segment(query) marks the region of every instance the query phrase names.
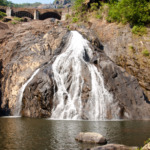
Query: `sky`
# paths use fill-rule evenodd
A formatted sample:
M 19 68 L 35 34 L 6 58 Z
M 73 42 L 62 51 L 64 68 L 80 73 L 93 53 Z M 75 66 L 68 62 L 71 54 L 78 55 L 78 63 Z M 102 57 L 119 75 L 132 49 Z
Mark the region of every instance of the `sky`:
M 14 3 L 19 3 L 17 4 L 26 3 L 32 3 L 39 2 L 44 4 L 48 4 L 53 3 L 54 0 L 8 0 Z

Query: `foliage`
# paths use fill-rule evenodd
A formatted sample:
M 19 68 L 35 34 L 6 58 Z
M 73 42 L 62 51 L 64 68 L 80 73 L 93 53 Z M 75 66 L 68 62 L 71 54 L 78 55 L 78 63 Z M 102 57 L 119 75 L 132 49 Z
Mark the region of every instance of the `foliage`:
M 108 10 L 109 8 L 107 3 L 102 3 L 101 1 L 100 5 L 101 3 L 101 7 L 97 10 L 96 14 L 96 18 L 99 19 L 106 18 L 106 17 L 108 14 Z
M 1 19 L 6 16 L 6 13 L 0 11 L 0 19 Z
M 65 19 L 68 20 L 71 16 L 68 14 L 66 14 Z
M 150 52 L 146 49 L 142 51 L 143 56 L 150 56 Z M 150 142 L 150 137 L 148 140 L 143 143 L 146 144 Z
M 82 11 L 80 12 L 85 11 L 86 7 L 83 3 L 85 1 L 83 0 L 76 0 L 73 7 L 75 11 Z
M 18 23 L 15 22 L 10 22 L 14 25 Z
M 94 11 L 98 10 L 98 3 L 91 3 L 91 11 Z
M 145 142 L 144 140 L 144 145 L 148 144 L 150 142 L 150 138 L 148 138 Z
M 142 35 L 147 34 L 147 28 L 143 26 L 134 26 L 132 29 L 132 33 L 142 36 Z
M 78 18 L 77 17 L 73 17 L 72 19 L 72 23 L 74 23 L 78 22 Z
M 14 20 L 19 22 L 23 21 L 23 19 L 18 17 L 14 17 Z
M 112 1 L 111 0 L 109 7 L 109 13 L 107 19 L 110 22 L 116 22 L 114 21 L 125 23 L 129 22 L 132 25 L 145 25 L 150 22 L 150 12 L 149 3 L 145 0 L 122 0 L 117 2 L 116 0 Z

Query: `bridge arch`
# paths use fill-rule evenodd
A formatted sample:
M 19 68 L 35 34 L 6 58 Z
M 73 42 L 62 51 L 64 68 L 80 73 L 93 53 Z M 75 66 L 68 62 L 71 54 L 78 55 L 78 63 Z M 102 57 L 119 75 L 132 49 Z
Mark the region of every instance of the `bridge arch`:
M 48 18 L 55 18 L 59 20 L 61 19 L 61 15 L 57 14 L 59 13 L 53 12 L 46 12 L 42 14 L 40 14 L 39 18 L 40 20 L 44 20 Z
M 32 19 L 35 17 L 29 12 L 27 11 L 16 11 L 18 12 L 14 12 L 13 15 L 13 16 L 20 17 L 20 18 L 23 17 L 28 17 Z
M 4 9 L 0 9 L 0 11 L 6 13 L 6 10 Z

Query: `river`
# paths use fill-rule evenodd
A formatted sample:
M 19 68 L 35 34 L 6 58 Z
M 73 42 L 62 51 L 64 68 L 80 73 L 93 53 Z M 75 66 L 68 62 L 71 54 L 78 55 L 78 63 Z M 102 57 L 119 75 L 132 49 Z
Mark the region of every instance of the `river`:
M 80 132 L 97 132 L 102 134 L 108 139 L 108 143 L 115 143 L 124 144 L 130 146 L 142 146 L 144 141 L 149 138 L 150 132 L 150 121 L 82 121 L 60 120 L 51 120 L 41 119 L 19 118 L 0 118 L 0 150 L 57 150 L 80 150 L 92 147 L 98 145 L 85 144 L 75 141 L 75 136 Z

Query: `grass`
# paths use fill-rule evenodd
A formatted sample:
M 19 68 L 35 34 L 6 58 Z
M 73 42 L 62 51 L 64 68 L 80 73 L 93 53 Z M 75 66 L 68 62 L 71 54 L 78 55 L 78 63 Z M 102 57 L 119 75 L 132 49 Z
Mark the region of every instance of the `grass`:
M 65 19 L 68 20 L 71 16 L 68 14 L 66 14 Z
M 72 23 L 74 23 L 78 22 L 78 18 L 77 17 L 73 17 L 72 19 Z
M 150 52 L 146 49 L 142 51 L 143 56 L 147 56 L 146 57 L 150 56 Z M 149 141 L 150 143 L 150 138 L 146 141 Z
M 145 141 L 144 140 L 144 145 L 148 144 L 149 142 L 150 144 L 150 138 L 148 139 Z
M 14 17 L 14 20 L 19 22 L 23 21 L 23 19 L 18 17 Z
M 142 36 L 146 34 L 147 34 L 147 28 L 143 26 L 134 26 L 132 29 L 132 33 L 137 35 Z
M 14 25 L 17 24 L 17 23 L 13 21 L 14 22 L 10 22 Z

